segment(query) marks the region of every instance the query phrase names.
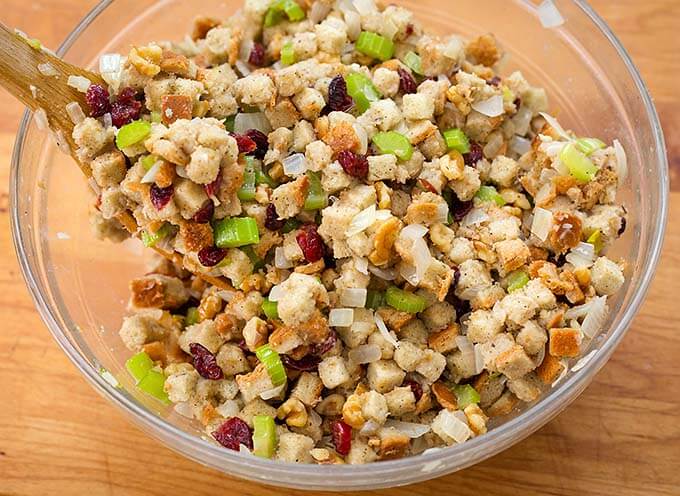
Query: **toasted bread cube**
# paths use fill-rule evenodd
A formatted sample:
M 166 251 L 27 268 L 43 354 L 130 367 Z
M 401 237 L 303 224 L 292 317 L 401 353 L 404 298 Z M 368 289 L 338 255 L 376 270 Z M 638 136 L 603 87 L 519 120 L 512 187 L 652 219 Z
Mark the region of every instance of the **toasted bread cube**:
M 514 393 L 521 401 L 531 402 L 537 399 L 541 392 L 541 388 L 539 379 L 535 373 L 529 373 L 523 377 L 516 379 L 507 380 L 508 389 Z
M 324 359 L 318 366 L 318 370 L 320 378 L 326 388 L 333 389 L 349 381 L 350 377 L 345 361 L 341 356 L 332 356 Z
M 250 367 L 244 353 L 238 345 L 226 343 L 219 350 L 216 356 L 217 363 L 223 371 L 226 376 L 233 376 L 250 370 Z
M 313 459 L 310 453 L 315 444 L 313 439 L 307 436 L 288 432 L 279 436 L 278 447 L 275 457 L 276 460 L 294 463 L 312 463 Z
M 506 415 L 512 412 L 519 400 L 510 390 L 506 390 L 497 401 L 486 410 L 486 414 L 490 417 L 494 417 Z
M 320 378 L 316 375 L 309 372 L 302 372 L 297 381 L 296 385 L 291 393 L 291 397 L 298 398 L 305 406 L 314 407 L 321 401 L 321 395 L 324 386 Z
M 380 393 L 386 393 L 392 390 L 403 382 L 406 374 L 393 360 L 379 360 L 368 365 L 367 376 L 369 386 L 376 391 Z
M 216 354 L 224 342 L 224 337 L 220 335 L 217 331 L 214 321 L 210 320 L 205 320 L 197 324 L 187 327 L 183 333 L 179 336 L 179 344 L 183 351 L 190 354 L 190 344 L 197 343 L 203 346 L 212 353 Z
M 361 413 L 366 420 L 372 420 L 381 425 L 385 422 L 389 413 L 387 402 L 385 396 L 375 391 L 370 391 L 361 395 L 360 399 L 361 403 Z
M 453 323 L 441 331 L 430 334 L 428 338 L 428 346 L 435 351 L 445 354 L 457 349 L 456 338 L 459 334 L 459 324 Z
M 531 359 L 520 345 L 514 345 L 514 346 L 497 356 L 495 363 L 498 370 L 510 379 L 520 378 L 535 368 L 535 365 Z
M 565 367 L 559 358 L 555 357 L 548 353 L 546 353 L 543 361 L 540 366 L 536 369 L 536 373 L 540 380 L 545 384 L 552 384 L 560 375 L 563 371 Z
M 550 340 L 549 349 L 549 353 L 556 357 L 567 357 L 571 358 L 579 356 L 580 352 L 580 346 L 582 339 L 582 334 L 578 329 L 566 328 L 554 328 L 549 331 Z
M 534 321 L 528 321 L 522 328 L 516 337 L 516 342 L 522 346 L 529 355 L 535 355 L 541 351 L 548 340 L 546 331 Z
M 396 349 L 394 353 L 394 359 L 399 367 L 407 372 L 411 372 L 415 371 L 418 364 L 423 358 L 423 350 L 412 343 L 407 341 L 401 341 Z
M 397 387 L 388 393 L 384 394 L 390 415 L 394 417 L 399 417 L 408 413 L 414 412 L 416 408 L 416 403 L 415 396 L 410 386 L 406 386 L 404 387 Z
M 442 354 L 427 348 L 424 353 L 423 357 L 416 367 L 416 371 L 424 377 L 429 383 L 433 383 L 438 380 L 446 367 L 446 359 Z

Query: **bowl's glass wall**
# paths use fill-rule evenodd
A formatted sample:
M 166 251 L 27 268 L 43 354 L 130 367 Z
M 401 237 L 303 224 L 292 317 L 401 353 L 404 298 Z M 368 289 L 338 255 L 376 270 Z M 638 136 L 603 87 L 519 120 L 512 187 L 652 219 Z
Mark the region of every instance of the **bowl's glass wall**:
M 190 457 L 229 473 L 290 486 L 328 489 L 327 480 L 337 481 L 335 489 L 381 487 L 418 481 L 458 469 L 492 455 L 535 430 L 575 397 L 604 363 L 628 325 L 653 272 L 664 222 L 667 181 L 663 145 L 650 102 L 617 50 L 576 2 L 556 1 L 567 23 L 559 29 L 544 29 L 530 3 L 506 0 L 416 0 L 404 0 L 395 2 L 414 10 L 427 29 L 440 33 L 455 32 L 468 36 L 493 31 L 510 55 L 502 71 L 504 75 L 519 68 L 531 82 L 545 86 L 551 98 L 551 108 L 564 124 L 581 134 L 609 140 L 619 138 L 628 152 L 631 172 L 621 197 L 629 210 L 628 230 L 613 253 L 630 261 L 628 282 L 613 304 L 608 330 L 592 347 L 601 349 L 588 366 L 543 397 L 539 408 L 505 421 L 499 430 L 451 450 L 406 461 L 410 470 L 404 470 L 400 462 L 383 463 L 367 468 L 256 466 L 265 462 L 216 449 L 185 434 L 200 434 L 194 424 L 136 392 L 122 366 L 127 353 L 116 334 L 127 305 L 129 279 L 144 272 L 144 252 L 137 240 L 114 245 L 95 240 L 89 228 L 87 206 L 91 202 L 85 182 L 70 158 L 59 153 L 30 122 L 18 143 L 14 177 L 15 229 L 22 265 L 41 313 L 58 340 L 98 390 L 116 401 L 147 430 Z M 99 54 L 114 51 L 126 52 L 131 44 L 182 37 L 190 30 L 192 18 L 198 13 L 223 17 L 237 9 L 242 0 L 190 2 L 181 1 L 115 0 L 75 39 L 65 58 L 77 64 L 95 65 Z M 118 390 L 107 385 L 96 375 L 103 367 L 122 383 Z

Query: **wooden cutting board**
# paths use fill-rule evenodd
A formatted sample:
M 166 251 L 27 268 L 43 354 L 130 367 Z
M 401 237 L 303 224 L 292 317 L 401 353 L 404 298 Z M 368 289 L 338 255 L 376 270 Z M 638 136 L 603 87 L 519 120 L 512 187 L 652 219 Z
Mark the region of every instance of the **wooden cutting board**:
M 229 478 L 181 457 L 143 434 L 90 388 L 55 344 L 33 306 L 20 275 L 10 237 L 8 203 L 8 179 L 10 156 L 22 108 L 0 89 L 0 322 L 4 323 L 0 338 L 0 495 L 208 495 L 292 495 L 300 492 L 274 489 Z M 680 495 L 680 315 L 675 316 L 680 292 L 680 181 L 674 180 L 671 198 L 670 221 L 662 262 L 647 301 L 620 347 L 586 392 L 561 415 L 532 436 L 503 453 L 468 470 L 420 485 L 375 494 L 408 495 L 456 494 L 464 495 L 612 495 L 623 496 Z M 594 7 L 608 21 L 632 55 L 652 93 L 665 128 L 673 180 L 680 171 L 680 4 L 679 0 L 593 0 Z M 24 29 L 54 48 L 93 5 L 95 0 L 1 0 L 0 21 Z

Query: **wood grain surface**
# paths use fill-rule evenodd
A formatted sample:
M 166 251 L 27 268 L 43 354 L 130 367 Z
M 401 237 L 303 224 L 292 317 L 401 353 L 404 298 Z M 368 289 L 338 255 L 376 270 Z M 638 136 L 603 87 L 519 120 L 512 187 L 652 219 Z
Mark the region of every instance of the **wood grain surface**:
M 646 303 L 620 347 L 586 392 L 557 418 L 523 442 L 471 469 L 424 484 L 374 494 L 409 495 L 453 494 L 462 495 L 616 495 L 621 496 L 680 495 L 680 316 L 674 315 L 680 289 L 680 99 L 680 0 L 593 0 L 594 7 L 609 22 L 632 55 L 654 97 L 666 132 L 673 183 L 669 227 L 662 261 Z M 249 495 L 292 495 L 300 492 L 275 489 L 229 478 L 181 457 L 142 433 L 90 388 L 56 345 L 35 310 L 20 275 L 11 241 L 8 206 L 8 178 L 10 154 L 23 108 L 0 89 L 0 322 L 0 495 Z M 54 48 L 94 4 L 94 0 L 1 0 L 0 21 L 27 30 Z

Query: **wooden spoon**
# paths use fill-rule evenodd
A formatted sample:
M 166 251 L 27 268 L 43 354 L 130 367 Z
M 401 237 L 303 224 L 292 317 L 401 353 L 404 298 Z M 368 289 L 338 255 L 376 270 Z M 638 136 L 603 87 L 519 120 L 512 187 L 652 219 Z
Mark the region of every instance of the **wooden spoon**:
M 33 111 L 44 110 L 49 127 L 57 141 L 65 142 L 70 154 L 88 179 L 92 178 L 91 170 L 88 164 L 82 162 L 75 153 L 76 147 L 72 135 L 74 125 L 66 110 L 68 103 L 77 102 L 84 109 L 88 108 L 86 103 L 84 94 L 67 84 L 69 76 L 80 76 L 88 79 L 95 84 L 107 85 L 99 75 L 68 63 L 41 47 L 38 43 L 34 43 L 0 23 L 0 84 L 11 94 Z M 134 236 L 139 237 L 141 232 L 133 216 L 128 211 L 117 216 L 117 220 Z M 208 283 L 224 289 L 233 290 L 226 280 L 202 274 L 193 274 Z M 155 247 L 153 249 L 168 260 L 182 265 L 182 258 L 180 254 Z M 58 74 L 47 77 L 38 67 L 48 68 Z

